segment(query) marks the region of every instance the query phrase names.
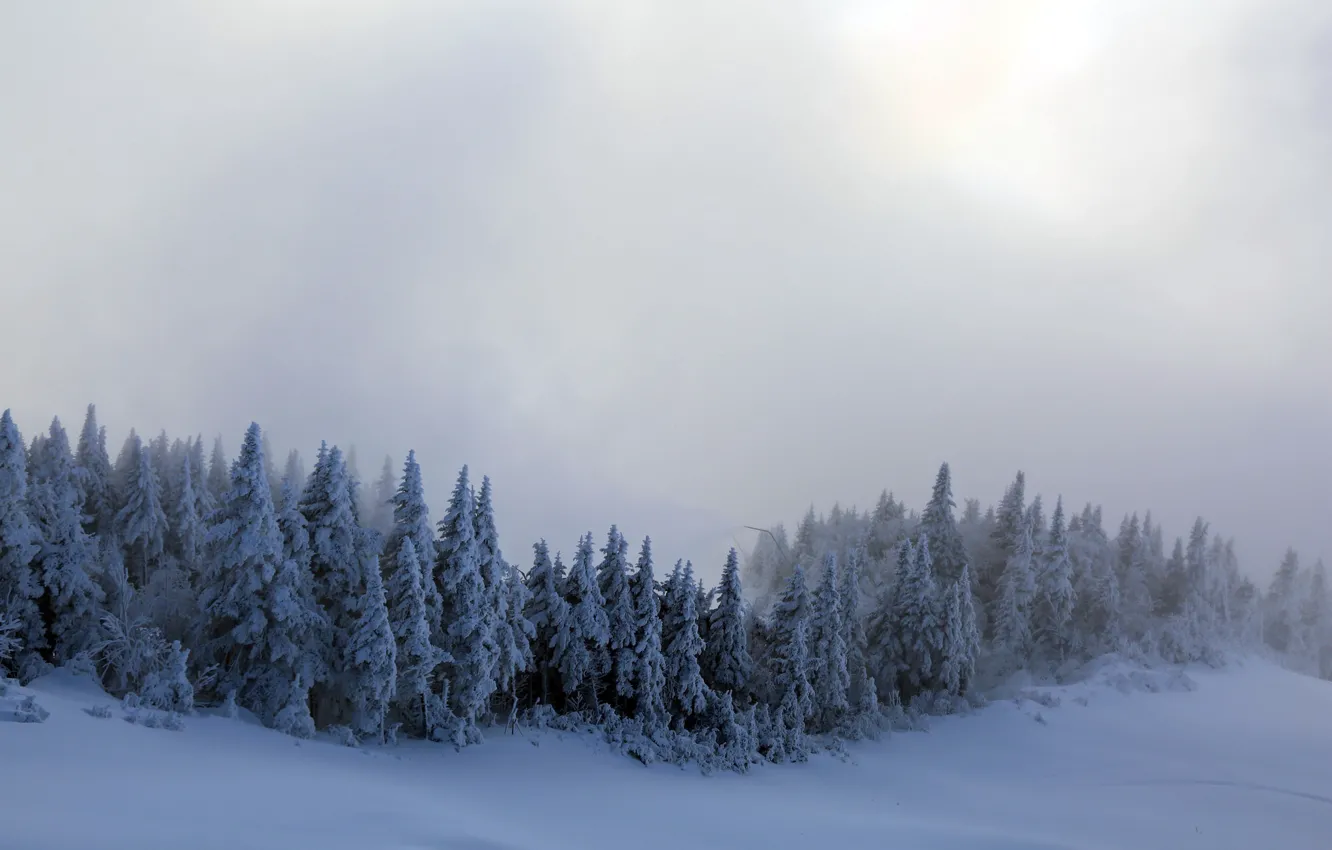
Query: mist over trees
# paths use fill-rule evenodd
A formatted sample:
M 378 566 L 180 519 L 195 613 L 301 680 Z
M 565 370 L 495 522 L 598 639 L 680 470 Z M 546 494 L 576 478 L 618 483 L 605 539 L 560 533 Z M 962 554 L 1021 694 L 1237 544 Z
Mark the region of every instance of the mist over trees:
M 542 539 L 519 564 L 501 552 L 496 488 L 463 466 L 434 526 L 416 454 L 385 462 L 372 482 L 360 481 L 353 452 L 321 444 L 308 474 L 299 451 L 278 463 L 258 424 L 244 432 L 237 457 L 228 460 L 221 439 L 128 436 L 113 464 L 103 428 L 90 405 L 75 447 L 58 418 L 26 445 L 8 410 L 0 418 L 0 667 L 26 681 L 62 664 L 92 671 L 109 691 L 171 713 L 197 706 L 239 706 L 273 728 L 301 738 L 329 730 L 344 740 L 384 742 L 404 735 L 469 746 L 500 722 L 595 728 L 640 760 L 695 760 L 709 767 L 743 771 L 757 762 L 801 761 L 822 741 L 870 735 L 914 713 L 954 713 L 982 701 L 985 689 L 1020 669 L 1059 678 L 1094 656 L 1116 653 L 1146 660 L 1219 662 L 1230 648 L 1262 646 L 1302 672 L 1332 678 L 1332 599 L 1322 563 L 1306 565 L 1290 550 L 1265 591 L 1241 574 L 1232 543 L 1200 520 L 1170 544 L 1150 513 L 1125 516 L 1112 536 L 1098 506 L 1071 509 L 1029 494 L 1020 472 L 993 508 L 969 499 L 958 513 L 948 464 L 943 465 L 919 514 L 886 490 L 873 509 L 808 510 L 791 541 L 782 525 L 771 528 L 745 558 L 732 549 L 716 588 L 707 588 L 687 561 L 658 565 L 649 538 L 634 545 L 612 524 L 599 547 L 590 531 L 564 555 Z

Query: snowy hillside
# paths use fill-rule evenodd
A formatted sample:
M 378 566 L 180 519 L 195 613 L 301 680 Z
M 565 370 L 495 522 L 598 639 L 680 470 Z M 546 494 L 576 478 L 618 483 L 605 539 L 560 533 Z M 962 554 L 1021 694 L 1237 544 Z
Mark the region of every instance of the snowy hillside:
M 4 770 L 0 847 L 27 850 L 156 850 L 447 848 L 538 850 L 745 848 L 1005 848 L 1321 849 L 1332 845 L 1332 683 L 1301 677 L 1257 660 L 1226 670 L 1189 669 L 1186 674 L 1145 673 L 1107 664 L 1079 685 L 1027 691 L 1041 700 L 995 702 L 974 716 L 937 719 L 930 731 L 851 745 L 847 761 L 820 755 L 805 765 L 765 766 L 746 776 L 639 764 L 576 734 L 490 735 L 485 744 L 461 751 L 415 740 L 387 749 L 352 750 L 322 740 L 300 742 L 244 720 L 192 715 L 181 732 L 124 723 L 119 705 L 108 720 L 87 711 L 113 702 L 90 683 L 60 671 L 24 689 L 51 713 L 45 724 L 0 723 L 0 763 Z

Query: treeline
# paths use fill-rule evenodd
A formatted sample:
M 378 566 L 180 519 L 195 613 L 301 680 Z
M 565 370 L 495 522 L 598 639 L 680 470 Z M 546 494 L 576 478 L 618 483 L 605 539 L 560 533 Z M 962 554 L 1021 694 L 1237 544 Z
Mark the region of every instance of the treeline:
M 539 540 L 525 571 L 505 558 L 499 547 L 491 483 L 461 469 L 440 522 L 432 525 L 414 452 L 366 488 L 340 448 L 321 445 L 308 476 L 294 451 L 280 474 L 257 424 L 247 430 L 238 457 L 228 461 L 218 440 L 206 461 L 202 439 L 128 438 L 113 464 L 92 406 L 74 447 L 58 421 L 26 445 L 7 411 L 0 420 L 0 662 L 26 680 L 56 664 L 93 670 L 111 692 L 166 712 L 188 712 L 196 702 L 248 709 L 269 726 L 303 738 L 325 729 L 352 743 L 412 736 L 465 746 L 480 741 L 482 727 L 503 722 L 597 727 L 617 746 L 645 761 L 668 759 L 741 770 L 759 761 L 801 761 L 817 741 L 873 734 L 893 718 L 961 709 L 992 681 L 1021 667 L 1057 669 L 1108 652 L 1211 661 L 1229 644 L 1265 638 L 1279 651 L 1327 672 L 1329 619 L 1323 568 L 1301 569 L 1292 553 L 1266 596 L 1240 575 L 1232 543 L 1212 535 L 1201 519 L 1167 556 L 1160 527 L 1149 517 L 1128 517 L 1112 540 L 1091 505 L 1070 519 L 1058 501 L 1048 521 L 1040 497 L 1027 502 L 1021 474 L 996 508 L 984 511 L 972 500 L 957 517 L 946 463 L 920 515 L 886 493 L 868 515 L 836 507 L 823 519 L 809 511 L 789 544 L 780 525 L 748 557 L 744 574 L 758 601 L 746 602 L 739 555 L 732 550 L 716 588 L 706 588 L 687 561 L 659 570 L 648 538 L 635 547 L 612 525 L 600 546 L 589 532 L 566 558 Z
M 925 511 L 916 514 L 886 490 L 869 513 L 836 506 L 824 517 L 809 509 L 790 542 L 782 525 L 771 529 L 747 562 L 747 580 L 763 605 L 782 591 L 794 564 L 815 562 L 828 555 L 846 559 L 862 552 L 867 596 L 873 599 L 869 625 L 869 654 L 881 689 L 895 686 L 906 700 L 956 692 L 950 681 L 951 612 L 960 606 L 968 640 L 973 618 L 980 641 L 975 657 L 980 680 L 986 686 L 1022 667 L 1054 676 L 1099 655 L 1119 653 L 1143 660 L 1218 662 L 1226 649 L 1265 647 L 1289 666 L 1309 674 L 1332 679 L 1332 603 L 1322 562 L 1302 567 L 1297 553 L 1289 549 L 1265 593 L 1240 570 L 1233 539 L 1214 534 L 1201 517 L 1167 548 L 1164 531 L 1150 513 L 1125 515 L 1113 537 L 1106 533 L 1101 507 L 1088 504 L 1078 513 L 1066 514 L 1061 497 L 1048 517 L 1041 495 L 1027 500 L 1025 477 L 1020 471 L 997 505 L 982 510 L 979 500 L 968 499 L 955 522 L 948 465 L 942 467 Z M 918 635 L 915 661 L 902 653 L 901 635 Z
M 647 538 L 632 557 L 629 542 L 612 526 L 600 548 L 590 533 L 579 540 L 568 561 L 539 541 L 525 573 L 505 558 L 499 548 L 490 480 L 476 487 L 463 467 L 440 520 L 431 526 L 419 464 L 410 452 L 395 483 L 388 469 L 367 498 L 339 447 L 321 446 L 308 476 L 294 452 L 280 477 L 257 424 L 247 430 L 238 457 L 228 463 L 218 443 L 206 463 L 202 441 L 130 436 L 113 464 L 92 406 L 74 448 L 58 420 L 26 446 L 8 412 L 0 420 L 0 632 L 7 640 L 0 654 L 21 678 L 31 679 L 55 664 L 93 669 L 110 691 L 164 711 L 189 711 L 195 702 L 244 708 L 275 729 L 304 738 L 328 729 L 347 739 L 380 741 L 402 734 L 465 745 L 481 740 L 481 727 L 505 718 L 565 726 L 593 724 L 640 759 L 695 759 L 710 765 L 743 770 L 756 761 L 803 759 L 813 734 L 871 735 L 882 721 L 873 679 L 867 672 L 857 561 L 826 561 L 817 591 L 798 581 L 772 616 L 758 619 L 742 594 L 738 554 L 730 553 L 717 588 L 707 589 L 687 561 L 659 572 Z

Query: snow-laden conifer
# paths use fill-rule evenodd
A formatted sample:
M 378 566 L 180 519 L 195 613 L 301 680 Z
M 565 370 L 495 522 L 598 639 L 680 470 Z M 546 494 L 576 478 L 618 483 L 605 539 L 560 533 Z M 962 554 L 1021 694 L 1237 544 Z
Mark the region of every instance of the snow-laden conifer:
M 189 650 L 182 647 L 180 640 L 174 640 L 165 646 L 162 659 L 146 676 L 139 696 L 144 703 L 163 711 L 187 714 L 194 710 L 194 688 L 189 679 L 187 670 Z
M 495 689 L 493 674 L 496 661 L 495 630 L 495 606 L 482 573 L 475 521 L 476 503 L 468 479 L 468 470 L 465 465 L 460 472 L 446 512 L 439 524 L 438 556 L 435 572 L 442 601 L 442 649 L 451 657 L 445 666 L 449 680 L 453 712 L 462 723 L 455 743 L 470 743 L 480 739 L 475 723 L 483 714 Z
M 593 562 L 594 543 L 590 532 L 581 539 L 564 585 L 564 594 L 569 612 L 556 639 L 556 657 L 564 692 L 572 700 L 581 696 L 582 705 L 589 708 L 595 708 L 597 679 L 604 671 L 597 668 L 597 659 L 603 656 L 609 639 L 609 624 L 603 600 L 597 583 Z
M 181 460 L 180 485 L 171 513 L 170 531 L 171 547 L 186 575 L 196 575 L 200 569 L 206 534 L 204 518 L 200 511 L 200 499 L 195 482 L 189 449 Z
M 994 648 L 1012 663 L 1025 657 L 1031 643 L 1031 607 L 1035 591 L 1032 530 L 1030 525 L 1025 519 L 1020 527 L 1017 547 L 1008 561 L 1000 578 L 998 593 L 994 601 L 990 618 L 994 631 Z
M 803 569 L 797 563 L 772 614 L 773 643 L 768 658 L 771 701 L 787 708 L 785 720 L 789 729 L 798 728 L 803 733 L 804 721 L 812 717 L 815 705 L 813 692 L 808 677 L 808 629 L 811 607 Z
M 391 564 L 396 561 L 399 549 L 405 539 L 411 539 L 420 564 L 422 589 L 425 601 L 426 620 L 431 629 L 432 641 L 438 641 L 441 636 L 442 603 L 435 575 L 437 554 L 434 529 L 429 520 L 429 510 L 425 501 L 421 470 L 414 451 L 409 451 L 403 469 L 402 478 L 392 499 L 393 525 L 385 545 L 385 556 Z
M 674 715 L 678 724 L 703 713 L 707 705 L 707 687 L 702 678 L 699 658 L 705 646 L 698 632 L 696 605 L 697 596 L 691 565 L 687 563 L 678 580 L 674 583 L 672 595 L 666 602 L 672 621 L 677 624 L 670 642 L 664 649 L 664 661 L 666 681 Z
M 753 664 L 748 647 L 748 632 L 745 620 L 746 612 L 742 591 L 738 554 L 732 547 L 723 568 L 716 607 L 710 613 L 705 667 L 711 686 L 715 689 L 734 693 L 738 698 L 745 698 L 751 680 Z
M 847 648 L 847 666 L 849 681 L 848 700 L 856 707 L 862 699 L 869 684 L 868 659 L 868 641 L 862 609 L 861 577 L 867 549 L 862 545 L 851 550 L 841 576 L 840 598 L 842 607 L 843 640 Z
M 349 716 L 356 698 L 354 687 L 352 637 L 358 626 L 361 595 L 365 592 L 364 555 L 352 501 L 354 496 L 341 449 L 321 444 L 314 469 L 301 495 L 299 509 L 306 522 L 310 543 L 310 566 L 315 596 L 325 613 L 330 631 L 323 655 L 329 674 L 315 686 L 316 721 L 320 726 L 344 724 L 354 719 Z
M 263 464 L 259 427 L 253 423 L 246 433 L 240 454 L 232 466 L 232 486 L 219 504 L 207 538 L 209 557 L 199 596 L 204 617 L 202 643 L 207 660 L 221 665 L 217 694 L 235 691 L 239 702 L 270 724 L 289 699 L 288 689 L 298 675 L 320 666 L 310 658 L 321 631 L 322 613 L 316 609 L 309 582 L 296 563 L 284 557 L 283 534 L 279 529 Z
M 847 667 L 847 652 L 842 620 L 843 613 L 840 594 L 840 578 L 835 554 L 829 553 L 824 556 L 824 567 L 821 581 L 814 594 L 809 631 L 809 679 L 814 701 L 813 714 L 816 726 L 824 730 L 834 729 L 844 718 L 849 708 L 847 694 L 850 682 Z
M 75 463 L 80 491 L 80 508 L 83 518 L 85 530 L 90 534 L 97 534 L 111 531 L 115 513 L 112 503 L 111 483 L 112 471 L 110 459 L 107 450 L 105 429 L 99 426 L 94 405 L 89 404 L 75 455 Z
M 533 545 L 534 562 L 526 577 L 528 596 L 524 609 L 525 617 L 534 628 L 533 660 L 539 682 L 539 688 L 542 704 L 549 704 L 557 686 L 553 679 L 558 673 L 557 645 L 570 612 L 561 592 L 560 581 L 555 572 L 545 539 Z
M 946 584 L 955 581 L 968 561 L 967 553 L 954 516 L 955 503 L 953 498 L 949 463 L 943 463 L 938 472 L 930 500 L 922 513 L 918 531 L 927 536 L 936 576 L 939 582 Z
M 151 567 L 163 553 L 167 528 L 167 521 L 161 498 L 161 487 L 158 475 L 152 464 L 151 454 L 140 443 L 136 448 L 137 463 L 124 484 L 122 506 L 116 516 L 116 526 L 122 543 L 130 554 L 130 562 L 138 579 L 139 587 L 146 587 Z
M 656 592 L 650 538 L 644 538 L 635 571 L 630 580 L 630 589 L 634 606 L 637 668 L 635 678 L 635 716 L 643 722 L 644 728 L 649 734 L 665 728 L 669 722 L 666 694 L 665 660 L 662 649 L 662 626 L 659 601 Z
M 1036 640 L 1049 652 L 1062 659 L 1072 647 L 1071 624 L 1075 602 L 1072 563 L 1061 497 L 1057 501 L 1036 582 L 1036 601 L 1033 613 L 1033 633 Z
M 54 419 L 37 455 L 33 459 L 28 494 L 29 514 L 41 543 L 32 565 L 33 575 L 42 591 L 38 603 L 46 626 L 50 660 L 57 665 L 65 663 L 97 642 L 104 594 L 91 575 L 97 566 L 95 544 L 84 531 L 79 506 L 80 494 L 68 438 L 58 419 Z
M 391 626 L 396 642 L 396 709 L 410 733 L 424 736 L 428 731 L 425 727 L 427 698 L 431 691 L 431 677 L 440 660 L 439 653 L 430 640 L 430 630 L 426 612 L 420 560 L 410 537 L 403 537 L 394 561 L 385 560 L 388 579 L 386 585 L 388 607 Z
M 380 474 L 375 483 L 366 517 L 366 526 L 386 538 L 390 536 L 395 520 L 394 513 L 397 482 L 391 457 L 386 455 Z
M 222 439 L 220 435 L 215 438 L 211 452 L 207 477 L 207 489 L 215 502 L 220 502 L 227 493 L 230 486 L 227 459 L 223 447 Z
M 20 669 L 45 646 L 44 629 L 36 600 L 42 591 L 33 570 L 32 561 L 40 551 L 41 541 L 28 513 L 26 451 L 10 412 L 7 408 L 0 416 L 0 620 L 8 624 L 10 637 L 19 646 L 12 653 L 11 669 Z
M 518 703 L 518 684 L 521 675 L 533 669 L 534 659 L 532 643 L 536 636 L 535 628 L 525 615 L 529 596 L 527 588 L 516 568 L 501 558 L 501 582 L 499 622 L 504 626 L 497 631 L 497 659 L 495 680 L 498 691 L 508 696 L 512 710 L 516 712 Z
M 928 537 L 922 534 L 914 547 L 904 545 L 900 548 L 892 604 L 892 620 L 896 631 L 898 686 L 904 700 L 931 687 L 936 677 L 943 644 L 942 608 L 939 591 L 934 575 Z
M 383 584 L 378 567 L 378 534 L 371 529 L 357 528 L 358 548 L 362 554 L 363 589 L 358 602 L 358 616 L 351 636 L 349 674 L 353 704 L 353 727 L 359 737 L 382 741 L 386 732 L 388 711 L 396 695 L 396 644 L 389 617 Z
M 606 545 L 601 549 L 602 558 L 597 568 L 597 584 L 605 606 L 608 628 L 607 652 L 609 664 L 607 688 L 619 705 L 630 705 L 634 694 L 634 678 L 636 663 L 634 652 L 636 642 L 634 609 L 628 582 L 627 543 L 614 524 L 608 533 Z

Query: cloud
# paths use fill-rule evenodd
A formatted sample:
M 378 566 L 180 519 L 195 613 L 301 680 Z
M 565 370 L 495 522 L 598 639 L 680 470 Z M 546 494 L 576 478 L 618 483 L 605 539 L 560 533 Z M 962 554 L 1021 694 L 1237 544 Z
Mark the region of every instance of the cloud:
M 1019 466 L 1045 495 L 1104 501 L 1109 514 L 1148 507 L 1180 534 L 1198 512 L 1238 539 L 1249 564 L 1266 569 L 1287 542 L 1332 556 L 1326 528 L 1332 407 L 1325 394 L 1332 349 L 1320 321 L 1332 306 L 1324 225 L 1332 211 L 1327 102 L 1331 10 L 1311 0 L 1192 2 L 798 3 L 542 4 L 277 2 L 150 6 L 138 18 L 88 3 L 75 13 L 27 6 L 0 40 L 13 71 L 1 78 L 0 251 L 10 259 L 2 333 L 25 366 L 7 375 L 4 396 L 29 431 L 94 399 L 113 428 L 238 434 L 253 417 L 284 447 L 355 442 L 363 460 L 418 449 L 436 502 L 462 462 L 496 478 L 506 549 L 521 553 L 538 535 L 568 549 L 581 531 L 620 522 L 633 537 L 652 532 L 662 555 L 718 563 L 740 526 L 796 517 L 811 500 L 869 503 L 884 485 L 920 504 L 939 460 L 952 460 L 961 493 L 994 500 Z

